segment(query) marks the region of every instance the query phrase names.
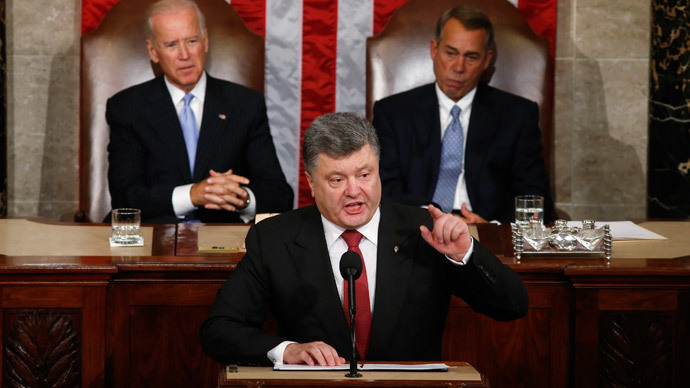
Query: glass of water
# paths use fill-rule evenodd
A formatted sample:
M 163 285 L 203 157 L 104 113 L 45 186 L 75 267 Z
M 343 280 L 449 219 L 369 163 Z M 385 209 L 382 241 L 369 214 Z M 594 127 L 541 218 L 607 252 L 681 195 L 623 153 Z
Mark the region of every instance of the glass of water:
M 544 213 L 544 198 L 539 195 L 521 195 L 515 197 L 515 222 L 522 228 L 529 228 L 530 224 L 530 220 L 534 219 L 540 221 L 543 225 Z
M 112 209 L 112 232 L 111 241 L 116 244 L 125 245 L 129 245 L 138 244 L 141 240 L 141 211 L 138 209 L 128 208 Z

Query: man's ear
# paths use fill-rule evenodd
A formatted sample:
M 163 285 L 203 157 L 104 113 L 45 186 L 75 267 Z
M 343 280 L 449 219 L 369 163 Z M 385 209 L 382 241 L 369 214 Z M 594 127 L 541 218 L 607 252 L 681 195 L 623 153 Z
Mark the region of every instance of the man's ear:
M 150 58 L 154 63 L 158 63 L 159 59 L 157 53 L 155 49 L 155 43 L 153 42 L 149 39 L 147 39 L 146 42 L 147 48 Z
M 305 171 L 305 176 L 309 185 L 311 192 L 312 197 L 314 197 L 314 184 L 312 179 L 308 172 Z
M 439 48 L 435 39 L 431 39 L 430 44 L 430 56 L 433 62 L 433 59 L 434 61 L 436 54 L 436 50 Z

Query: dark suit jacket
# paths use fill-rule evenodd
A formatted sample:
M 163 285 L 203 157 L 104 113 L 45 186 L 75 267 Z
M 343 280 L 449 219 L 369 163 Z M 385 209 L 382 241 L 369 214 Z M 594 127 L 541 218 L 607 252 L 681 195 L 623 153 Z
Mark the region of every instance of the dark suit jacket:
M 553 203 L 550 195 L 548 178 L 542 154 L 540 131 L 538 125 L 538 107 L 536 103 L 480 83 L 473 102 L 465 149 L 465 176 L 469 199 L 474 212 L 488 220 L 497 220 L 503 223 L 514 222 L 514 196 L 524 194 L 535 194 L 545 196 L 545 219 L 550 222 L 553 212 Z M 381 145 L 380 171 L 384 198 L 415 206 L 427 205 L 432 201 L 439 172 L 442 141 L 437 98 L 434 84 L 428 84 L 375 102 L 373 123 L 377 131 Z
M 210 168 L 222 173 L 232 168 L 234 173 L 247 177 L 250 181 L 249 188 L 254 192 L 257 202 L 257 213 L 280 212 L 291 209 L 293 205 L 293 193 L 286 181 L 278 161 L 269 128 L 263 95 L 246 87 L 207 76 L 207 86 L 195 164 L 195 170 L 192 177 L 179 119 L 162 76 L 119 92 L 107 101 L 106 119 L 110 127 L 109 160 L 108 178 L 113 208 L 130 207 L 141 209 L 143 222 L 177 222 L 172 205 L 172 191 L 177 186 L 198 182 L 208 177 Z M 204 222 L 241 222 L 236 213 L 223 210 L 207 210 L 202 207 L 197 210 L 196 218 Z
M 247 252 L 234 272 L 218 292 L 216 300 L 201 330 L 202 347 L 207 354 L 221 363 L 238 362 L 269 362 L 265 354 L 284 340 L 301 342 L 323 341 L 334 347 L 340 356 L 347 358 L 351 353 L 350 335 L 342 305 L 336 288 L 319 211 L 313 204 L 263 221 L 251 227 L 246 240 Z M 515 319 L 526 315 L 528 300 L 526 290 L 519 276 L 475 240 L 473 255 L 466 266 L 456 266 L 421 239 L 419 225 L 433 225 L 428 210 L 385 202 L 381 206 L 377 260 L 377 273 L 370 345 L 366 360 L 441 360 L 442 338 L 451 294 L 461 297 L 476 311 L 500 320 Z M 278 334 L 262 332 L 262 325 L 269 311 L 277 322 Z

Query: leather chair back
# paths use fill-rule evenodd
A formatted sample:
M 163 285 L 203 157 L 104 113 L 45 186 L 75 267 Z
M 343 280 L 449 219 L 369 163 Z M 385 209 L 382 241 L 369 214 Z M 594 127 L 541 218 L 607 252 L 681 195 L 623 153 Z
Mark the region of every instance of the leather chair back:
M 367 40 L 367 85 L 366 108 L 367 118 L 371 120 L 374 102 L 390 95 L 411 89 L 434 81 L 433 64 L 430 55 L 429 43 L 434 37 L 435 24 L 440 15 L 449 8 L 464 4 L 472 5 L 485 13 L 493 24 L 497 49 L 494 62 L 484 74 L 483 80 L 492 86 L 527 98 L 538 103 L 540 110 L 540 123 L 542 134 L 542 142 L 547 169 L 551 166 L 552 90 L 552 64 L 549 54 L 549 44 L 547 39 L 536 35 L 518 10 L 506 0 L 410 0 L 395 12 L 383 30 Z
M 108 164 L 107 147 L 109 140 L 109 128 L 105 119 L 105 108 L 107 99 L 121 90 L 163 74 L 159 66 L 151 63 L 145 44 L 145 21 L 148 8 L 155 0 L 122 0 L 113 6 L 96 30 L 82 36 L 81 47 L 80 147 L 80 210 L 74 219 L 78 221 L 101 222 L 111 208 L 107 177 Z M 233 7 L 220 0 L 196 0 L 206 19 L 210 47 L 205 68 L 212 76 L 232 81 L 263 92 L 264 80 L 264 41 L 262 37 L 250 32 Z

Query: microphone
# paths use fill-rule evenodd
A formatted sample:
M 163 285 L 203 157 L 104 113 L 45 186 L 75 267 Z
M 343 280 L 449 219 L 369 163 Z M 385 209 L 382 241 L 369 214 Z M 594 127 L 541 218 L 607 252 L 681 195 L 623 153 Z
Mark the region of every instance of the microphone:
M 350 359 L 350 371 L 344 377 L 361 377 L 362 375 L 358 373 L 356 364 L 357 360 L 357 355 L 355 331 L 355 316 L 356 312 L 355 289 L 355 280 L 358 279 L 362 271 L 362 259 L 358 253 L 353 251 L 347 251 L 341 256 L 340 265 L 340 271 L 341 275 L 348 283 L 349 310 L 350 320 L 350 325 L 352 348 L 352 353 Z
M 341 256 L 340 265 L 340 272 L 342 277 L 346 280 L 348 280 L 348 276 L 352 275 L 354 280 L 358 279 L 361 274 L 362 270 L 362 260 L 358 253 L 353 251 L 347 251 Z

